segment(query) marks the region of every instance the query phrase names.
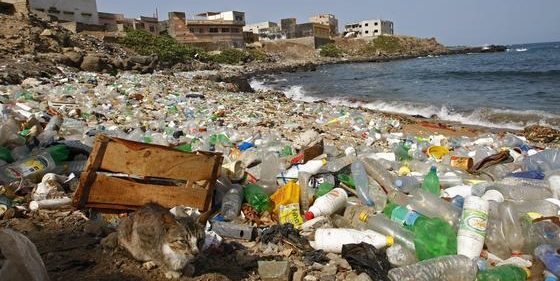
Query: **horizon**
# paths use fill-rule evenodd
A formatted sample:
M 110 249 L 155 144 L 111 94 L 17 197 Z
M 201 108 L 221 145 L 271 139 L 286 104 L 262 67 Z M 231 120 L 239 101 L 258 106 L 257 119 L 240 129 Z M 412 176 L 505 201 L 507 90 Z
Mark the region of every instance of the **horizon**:
M 343 30 L 344 24 L 356 21 L 378 18 L 394 21 L 395 34 L 427 38 L 435 37 L 439 42 L 447 46 L 472 46 L 490 44 L 510 45 L 560 42 L 560 12 L 560 1 L 552 0 L 540 0 L 536 2 L 520 0 L 496 0 L 492 1 L 476 0 L 450 3 L 446 0 L 427 0 L 420 2 L 408 2 L 404 0 L 398 0 L 387 3 L 377 0 L 356 0 L 351 3 L 339 3 L 329 0 L 325 0 L 321 5 L 311 0 L 304 1 L 286 0 L 281 3 L 271 2 L 264 6 L 261 0 L 217 0 L 210 2 L 198 0 L 192 0 L 188 2 L 177 0 L 145 0 L 129 1 L 97 0 L 98 10 L 102 12 L 121 13 L 128 17 L 153 16 L 157 8 L 160 19 L 166 20 L 170 11 L 186 12 L 188 16 L 205 11 L 221 11 L 236 10 L 245 12 L 247 24 L 269 21 L 279 22 L 281 18 L 296 17 L 299 23 L 307 22 L 310 16 L 327 12 L 333 14 L 339 19 L 339 31 Z M 296 12 L 292 12 L 297 4 Z

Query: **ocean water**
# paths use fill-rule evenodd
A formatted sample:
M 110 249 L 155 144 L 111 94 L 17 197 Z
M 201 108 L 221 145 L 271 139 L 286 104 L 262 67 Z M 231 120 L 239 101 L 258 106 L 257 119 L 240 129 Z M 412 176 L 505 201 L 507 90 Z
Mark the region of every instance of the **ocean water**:
M 363 107 L 382 111 L 438 118 L 442 120 L 455 121 L 467 124 L 501 128 L 521 129 L 528 125 L 539 124 L 560 128 L 560 42 L 508 46 L 508 51 L 501 53 L 456 55 L 452 56 L 424 57 L 414 59 L 381 63 L 358 63 L 321 66 L 316 71 L 308 72 L 287 73 L 257 77 L 252 82 L 252 86 L 257 89 L 274 89 L 283 91 L 292 98 L 307 101 L 324 100 L 332 103 Z

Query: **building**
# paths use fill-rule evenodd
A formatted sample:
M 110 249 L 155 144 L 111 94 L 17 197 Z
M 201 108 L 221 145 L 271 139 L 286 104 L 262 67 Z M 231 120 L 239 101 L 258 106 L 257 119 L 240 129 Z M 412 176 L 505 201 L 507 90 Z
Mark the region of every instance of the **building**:
M 394 31 L 393 22 L 383 20 L 375 19 L 373 20 L 367 20 L 356 23 L 349 24 L 345 25 L 345 29 L 344 34 L 345 37 L 356 37 L 360 38 L 365 37 L 370 37 L 384 35 L 393 35 Z
M 195 45 L 208 49 L 218 49 L 235 47 L 236 48 L 245 48 L 243 29 L 245 22 L 245 13 L 236 11 L 229 11 L 227 12 L 207 12 L 196 15 L 197 18 L 187 20 L 185 12 L 169 12 L 168 31 L 169 35 L 175 38 L 178 42 Z
M 326 39 L 330 38 L 330 29 L 331 31 L 330 26 L 317 23 L 305 23 L 301 24 L 297 24 L 296 27 L 295 38 L 310 37 L 324 38 Z
M 13 14 L 17 13 L 26 15 L 27 13 L 28 15 L 28 4 L 27 0 L 0 0 L 0 13 L 9 14 Z
M 119 14 L 102 12 L 98 12 L 98 14 L 99 24 L 107 26 L 108 25 L 112 25 L 123 24 L 125 20 L 125 18 L 124 14 Z
M 330 33 L 331 37 L 334 37 L 338 35 L 339 31 L 339 26 L 338 28 L 339 23 L 337 18 L 334 15 L 330 14 L 321 14 L 314 16 L 310 17 L 309 21 L 312 23 L 317 23 L 325 25 L 328 25 L 330 29 Z
M 297 26 L 296 18 L 284 18 L 286 19 L 281 19 L 281 29 L 284 34 L 286 34 L 287 39 L 295 38 L 296 30 L 296 24 Z
M 98 25 L 99 21 L 96 0 L 79 0 L 71 1 L 49 0 L 29 0 L 29 4 L 31 11 L 36 11 L 44 13 L 61 21 L 68 22 L 74 22 L 93 25 Z
M 286 35 L 282 31 L 280 27 L 277 23 L 271 22 L 262 22 L 260 23 L 250 24 L 243 27 L 243 32 L 249 32 L 258 35 L 259 41 L 286 39 Z

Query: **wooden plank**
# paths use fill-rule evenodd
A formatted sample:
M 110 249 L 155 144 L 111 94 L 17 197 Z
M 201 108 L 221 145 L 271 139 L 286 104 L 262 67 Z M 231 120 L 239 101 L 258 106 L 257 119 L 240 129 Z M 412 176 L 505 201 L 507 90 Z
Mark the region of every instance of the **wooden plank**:
M 219 161 L 221 165 L 221 155 L 212 155 L 188 153 L 170 149 L 166 147 L 136 143 L 123 140 L 117 140 L 113 139 L 107 146 L 104 158 L 100 168 L 109 171 L 147 177 L 155 177 L 186 180 L 207 180 L 212 178 L 215 162 Z
M 150 202 L 156 202 L 167 208 L 171 208 L 175 206 L 182 205 L 193 207 L 205 212 L 208 205 L 207 203 L 211 195 L 206 189 L 155 185 L 139 183 L 128 180 L 106 176 L 102 174 L 97 174 L 96 179 L 92 185 L 87 202 L 89 206 L 96 204 L 103 204 L 109 206 L 113 209 L 113 205 L 139 207 Z
M 80 178 L 79 184 L 74 195 L 73 200 L 73 204 L 76 208 L 81 209 L 85 206 L 90 191 L 91 185 L 95 179 L 95 172 L 101 165 L 109 139 L 106 137 L 101 135 L 97 137 L 92 152 L 86 164 L 86 166 Z

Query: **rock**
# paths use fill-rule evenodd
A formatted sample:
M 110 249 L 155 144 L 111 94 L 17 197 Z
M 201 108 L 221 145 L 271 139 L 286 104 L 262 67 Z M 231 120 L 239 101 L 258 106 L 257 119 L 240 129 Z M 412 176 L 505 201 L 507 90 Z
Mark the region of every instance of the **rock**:
M 365 273 L 361 273 L 361 274 L 357 276 L 357 277 L 352 280 L 354 281 L 372 281 L 372 279 Z
M 314 262 L 311 267 L 312 270 L 322 270 L 324 266 L 322 264 L 315 262 Z
M 308 276 L 305 276 L 303 280 L 306 281 L 316 281 L 319 279 L 315 276 L 311 275 L 306 275 Z
M 83 55 L 77 52 L 73 51 L 66 51 L 68 52 L 64 52 L 64 57 L 65 55 L 68 59 L 68 60 L 72 62 L 73 66 L 80 66 L 82 62 L 83 58 Z
M 336 265 L 334 264 L 328 264 L 322 268 L 321 271 L 322 272 L 321 276 L 325 276 L 328 275 L 332 276 L 336 275 L 336 274 L 338 270 Z
M 336 280 L 342 281 L 345 280 L 347 273 L 345 272 L 338 272 L 336 275 Z
M 337 254 L 333 253 L 327 253 L 326 255 L 329 260 L 336 260 L 341 258 L 342 257 Z
M 145 66 L 150 65 L 153 63 L 154 59 L 154 57 L 150 56 L 143 56 L 137 55 L 139 56 L 132 56 L 128 59 L 133 63 L 140 64 Z
M 40 36 L 53 36 L 54 34 L 54 32 L 50 29 L 45 29 L 41 32 Z
M 26 87 L 35 87 L 41 84 L 41 83 L 42 82 L 35 78 L 27 78 L 21 82 L 21 86 Z
M 338 266 L 343 269 L 348 270 L 352 270 L 352 267 L 351 266 L 346 259 L 341 258 L 339 262 L 338 261 Z
M 263 281 L 278 281 L 289 280 L 290 274 L 290 267 L 288 261 L 258 261 L 258 271 L 260 276 Z
M 293 274 L 292 281 L 303 281 L 306 274 L 306 270 L 300 268 Z
M 103 61 L 102 61 L 101 57 L 94 55 L 89 54 L 84 57 L 82 62 L 80 66 L 81 69 L 85 71 L 99 71 L 103 69 L 104 67 Z
M 355 280 L 358 276 L 357 272 L 351 271 L 347 273 L 344 280 L 347 281 L 351 281 Z

